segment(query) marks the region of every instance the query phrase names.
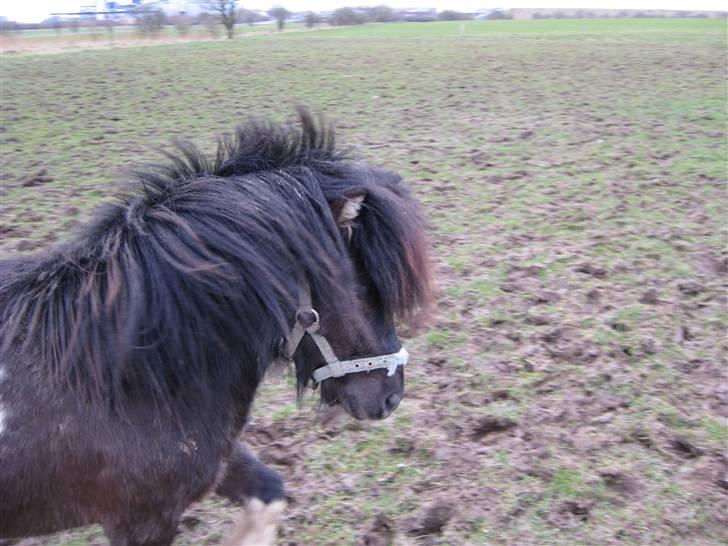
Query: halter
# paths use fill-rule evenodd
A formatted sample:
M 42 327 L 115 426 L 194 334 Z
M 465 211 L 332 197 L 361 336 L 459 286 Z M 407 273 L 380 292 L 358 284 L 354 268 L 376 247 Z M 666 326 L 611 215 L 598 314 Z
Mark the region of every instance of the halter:
M 339 360 L 325 336 L 317 333 L 320 327 L 320 318 L 318 312 L 313 308 L 311 298 L 310 289 L 307 283 L 303 282 L 299 288 L 299 306 L 296 314 L 294 326 L 286 340 L 285 355 L 290 361 L 306 333 L 313 339 L 327 365 L 314 370 L 313 377 L 317 384 L 331 377 L 340 377 L 352 373 L 367 372 L 377 369 L 387 369 L 387 376 L 392 376 L 399 366 L 405 366 L 408 361 L 408 351 L 403 346 L 397 353 L 347 360 Z

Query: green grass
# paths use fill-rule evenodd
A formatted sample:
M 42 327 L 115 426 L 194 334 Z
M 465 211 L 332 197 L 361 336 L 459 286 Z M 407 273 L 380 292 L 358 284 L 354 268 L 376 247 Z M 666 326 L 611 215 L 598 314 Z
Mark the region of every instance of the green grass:
M 725 419 L 717 419 L 710 417 L 703 418 L 703 425 L 707 437 L 718 445 L 724 447 L 728 441 L 728 424 Z
M 719 19 L 699 20 L 657 19 L 592 19 L 554 20 L 450 21 L 423 23 L 384 23 L 324 29 L 334 37 L 348 38 L 353 37 L 391 38 L 397 40 L 407 37 L 427 38 L 464 36 L 473 37 L 496 34 L 551 34 L 555 33 L 574 34 L 599 34 L 603 33 L 616 34 L 628 32 L 632 33 L 679 32 L 695 32 L 724 33 L 726 29 L 725 21 Z

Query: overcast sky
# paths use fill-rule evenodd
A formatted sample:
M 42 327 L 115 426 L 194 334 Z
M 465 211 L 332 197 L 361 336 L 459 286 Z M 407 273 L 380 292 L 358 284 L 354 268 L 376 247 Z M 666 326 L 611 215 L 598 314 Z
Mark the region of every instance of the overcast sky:
M 687 10 L 724 10 L 726 5 L 724 0 L 349 0 L 242 0 L 237 3 L 245 8 L 256 9 L 268 9 L 274 4 L 280 4 L 293 11 L 316 10 L 329 10 L 344 6 L 359 6 L 385 4 L 395 8 L 432 7 L 440 10 L 445 9 L 473 10 L 479 8 L 500 7 L 505 8 L 518 7 L 541 8 L 575 8 L 648 9 Z M 93 4 L 95 0 L 4 0 L 0 8 L 0 15 L 6 16 L 12 20 L 23 22 L 38 22 L 46 18 L 53 12 L 77 11 L 82 4 Z

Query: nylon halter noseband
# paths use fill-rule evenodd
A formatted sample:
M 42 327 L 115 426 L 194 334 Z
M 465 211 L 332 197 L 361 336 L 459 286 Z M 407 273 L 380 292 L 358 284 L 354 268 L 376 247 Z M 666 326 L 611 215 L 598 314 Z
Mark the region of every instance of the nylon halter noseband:
M 387 369 L 387 376 L 392 376 L 399 366 L 406 366 L 408 359 L 408 351 L 403 346 L 397 353 L 347 360 L 339 360 L 325 336 L 318 333 L 320 326 L 320 318 L 318 312 L 313 308 L 308 284 L 304 282 L 299 285 L 299 306 L 296 314 L 294 326 L 286 340 L 285 355 L 287 359 L 292 360 L 295 352 L 305 335 L 308 334 L 316 344 L 326 365 L 315 370 L 312 377 L 318 384 L 331 377 L 340 377 L 352 373 L 367 372 L 377 369 Z

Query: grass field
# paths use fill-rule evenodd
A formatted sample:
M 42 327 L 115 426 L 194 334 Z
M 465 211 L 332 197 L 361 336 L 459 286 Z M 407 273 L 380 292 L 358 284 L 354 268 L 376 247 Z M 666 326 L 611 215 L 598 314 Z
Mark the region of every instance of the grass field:
M 287 23 L 283 32 L 279 33 L 274 24 L 236 25 L 235 40 L 276 33 L 279 38 L 303 31 L 316 33 L 327 32 L 327 38 L 443 38 L 490 35 L 536 34 L 545 39 L 561 39 L 578 38 L 585 34 L 602 34 L 631 33 L 645 36 L 651 41 L 660 40 L 656 33 L 725 33 L 725 19 L 586 19 L 582 20 L 559 20 L 434 22 L 425 24 L 388 23 L 335 27 L 321 25 L 308 30 L 302 23 Z M 154 36 L 139 35 L 135 26 L 115 26 L 111 33 L 101 27 L 80 28 L 76 33 L 69 30 L 38 29 L 0 35 L 0 52 L 15 54 L 55 53 L 114 47 L 128 47 L 208 40 L 226 40 L 222 26 L 217 27 L 217 35 L 213 36 L 205 25 L 190 26 L 187 35 L 181 36 L 173 26 L 167 26 Z M 629 39 L 640 40 L 639 36 L 631 35 Z
M 246 439 L 285 476 L 292 499 L 281 532 L 281 545 L 307 545 L 714 545 L 726 542 L 728 409 L 726 273 L 726 28 L 724 20 L 585 20 L 444 23 L 378 25 L 203 42 L 2 58 L 2 252 L 29 251 L 62 239 L 112 192 L 122 170 L 159 157 L 155 149 L 176 137 L 188 137 L 211 150 L 215 135 L 251 113 L 289 119 L 293 104 L 303 103 L 336 119 L 341 140 L 356 147 L 364 158 L 401 172 L 419 197 L 430 221 L 441 295 L 436 325 L 407 343 L 414 360 L 408 368 L 408 396 L 392 418 L 380 423 L 357 423 L 337 417 L 319 420 L 313 399 L 297 410 L 291 379 L 272 376 L 261 392 Z M 218 544 L 236 510 L 215 497 L 189 510 L 177 545 Z M 98 529 L 21 542 L 22 546 L 103 544 Z M 423 517 L 443 524 L 442 532 L 422 530 Z

